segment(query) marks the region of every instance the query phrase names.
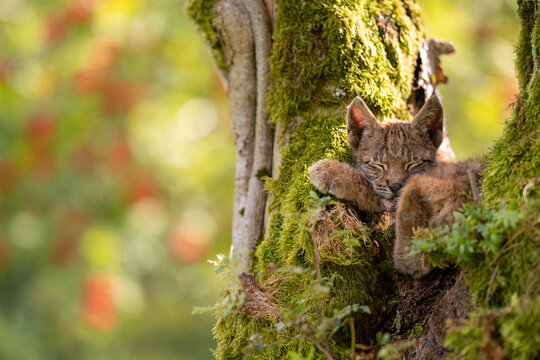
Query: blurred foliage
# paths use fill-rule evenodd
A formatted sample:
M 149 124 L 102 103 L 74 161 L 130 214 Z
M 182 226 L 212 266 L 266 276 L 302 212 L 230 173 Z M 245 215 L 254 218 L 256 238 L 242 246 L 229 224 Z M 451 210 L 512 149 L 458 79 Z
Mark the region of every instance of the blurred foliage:
M 228 249 L 233 186 L 234 150 L 228 122 L 224 92 L 203 43 L 183 13 L 183 0 L 109 0 L 31 1 L 3 0 L 0 5 L 0 264 L 0 358 L 5 359 L 163 359 L 211 359 L 211 316 L 192 321 L 191 310 L 194 303 L 211 303 L 217 298 L 212 269 L 204 260 Z
M 205 45 L 183 13 L 184 0 L 4 0 L 0 1 L 0 221 L 0 359 L 72 359 L 75 353 L 78 359 L 211 359 L 211 316 L 191 318 L 192 304 L 214 304 L 217 294 L 212 269 L 203 261 L 227 250 L 230 239 L 230 224 L 233 195 L 234 150 L 223 89 Z M 513 73 L 512 45 L 517 31 L 513 0 L 472 2 L 422 0 L 428 34 L 454 41 L 458 53 L 442 60 L 451 82 L 442 88 L 453 146 L 459 157 L 481 153 L 500 132 L 504 110 L 517 88 Z
M 518 33 L 517 4 L 516 0 L 419 0 L 423 12 L 427 36 L 451 41 L 456 46 L 456 53 L 442 58 L 442 66 L 449 79 L 449 83 L 438 88 L 442 95 L 451 143 L 456 156 L 461 159 L 473 156 L 478 157 L 485 154 L 496 138 L 501 135 L 503 122 L 510 114 L 509 107 L 518 91 L 518 83 L 516 78 L 514 62 L 515 58 L 514 51 Z

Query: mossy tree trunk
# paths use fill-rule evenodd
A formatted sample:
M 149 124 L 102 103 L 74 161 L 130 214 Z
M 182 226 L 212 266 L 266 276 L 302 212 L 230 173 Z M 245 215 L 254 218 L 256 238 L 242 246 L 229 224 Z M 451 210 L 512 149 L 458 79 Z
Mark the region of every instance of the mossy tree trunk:
M 465 317 L 469 306 L 467 299 L 446 309 L 445 296 L 469 299 L 467 289 L 457 271 L 436 272 L 420 285 L 396 274 L 390 256 L 394 233 L 388 219 L 361 214 L 347 204 L 337 204 L 312 192 L 306 169 L 319 159 L 328 158 L 351 161 L 343 118 L 345 106 L 357 90 L 378 117 L 408 119 L 436 89 L 437 84 L 446 80 L 439 66 L 438 55 L 454 51 L 447 42 L 425 41 L 419 7 L 415 0 L 314 1 L 266 0 L 191 0 L 187 11 L 198 24 L 213 50 L 229 94 L 230 110 L 237 148 L 237 165 L 233 230 L 233 274 L 251 273 L 256 276 L 240 275 L 244 302 L 230 311 L 231 295 L 224 295 L 221 305 L 227 311 L 218 311 L 215 333 L 219 341 L 216 357 L 226 359 L 241 358 L 246 355 L 263 359 L 281 359 L 296 355 L 306 357 L 313 350 L 316 358 L 350 359 L 352 352 L 363 351 L 368 357 L 377 351 L 377 333 L 392 331 L 402 338 L 416 326 L 415 321 L 438 322 L 422 337 L 436 343 L 431 350 L 416 351 L 416 356 L 443 356 L 441 326 L 445 319 L 442 309 L 452 312 L 451 317 Z M 404 324 L 394 324 L 404 319 L 397 311 L 414 309 L 416 303 L 404 301 L 410 291 L 432 291 L 420 303 L 428 314 L 440 314 L 441 319 L 413 317 Z M 351 323 L 333 334 L 332 329 L 350 317 Z M 447 139 L 443 146 L 451 153 Z

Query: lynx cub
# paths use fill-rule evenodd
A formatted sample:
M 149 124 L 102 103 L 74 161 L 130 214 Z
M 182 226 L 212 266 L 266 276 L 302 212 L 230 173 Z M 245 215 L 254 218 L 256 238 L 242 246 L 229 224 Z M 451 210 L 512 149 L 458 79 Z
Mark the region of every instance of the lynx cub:
M 471 172 L 476 176 L 480 170 L 480 164 L 474 161 L 458 162 L 442 162 L 438 160 L 437 150 L 443 139 L 443 108 L 437 96 L 433 94 L 411 122 L 395 121 L 379 123 L 360 97 L 356 97 L 347 109 L 346 118 L 348 130 L 348 140 L 357 167 L 331 159 L 320 160 L 309 169 L 311 183 L 322 192 L 331 194 L 341 199 L 353 201 L 360 210 L 371 212 L 391 211 L 396 213 L 396 237 L 393 254 L 394 263 L 398 270 L 420 278 L 432 269 L 423 254 L 411 255 L 411 239 L 416 228 L 425 227 L 430 223 L 436 226 L 452 223 L 453 219 L 453 212 L 465 202 L 471 201 L 471 186 L 467 173 Z

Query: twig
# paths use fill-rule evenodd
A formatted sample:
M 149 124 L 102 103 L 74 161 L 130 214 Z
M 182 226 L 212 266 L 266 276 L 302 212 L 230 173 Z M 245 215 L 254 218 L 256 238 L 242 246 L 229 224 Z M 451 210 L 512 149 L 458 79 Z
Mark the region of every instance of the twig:
M 317 284 L 319 288 L 322 286 L 322 279 L 320 267 L 320 259 L 317 242 L 311 236 L 314 247 L 314 257 L 316 269 L 317 279 Z M 333 359 L 332 356 L 328 339 L 326 331 L 323 331 L 321 336 L 325 344 L 327 350 L 330 355 L 329 359 Z M 319 303 L 318 302 L 319 299 L 316 299 L 315 307 L 319 323 L 322 323 L 322 311 Z
M 471 189 L 473 196 L 474 202 L 478 202 L 480 199 L 479 192 L 476 179 L 476 176 L 472 171 L 468 170 L 467 173 L 468 178 L 470 183 Z
M 527 193 L 528 189 L 534 186 L 534 182 L 531 181 L 527 183 L 523 189 L 522 194 L 524 201 L 524 202 L 527 206 L 528 202 Z
M 355 339 L 355 334 L 354 317 L 350 317 L 349 320 L 350 327 L 351 331 L 351 360 L 354 360 L 355 348 L 356 348 Z

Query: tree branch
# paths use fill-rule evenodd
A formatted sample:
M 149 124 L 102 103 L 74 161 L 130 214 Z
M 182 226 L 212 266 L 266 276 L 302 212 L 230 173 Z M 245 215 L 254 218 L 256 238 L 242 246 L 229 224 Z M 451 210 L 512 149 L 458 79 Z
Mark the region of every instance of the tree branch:
M 262 173 L 271 175 L 273 138 L 271 129 L 268 123 L 268 114 L 266 108 L 266 97 L 268 86 L 269 60 L 271 49 L 271 26 L 267 10 L 261 0 L 218 0 L 213 8 L 215 16 L 212 23 L 220 42 L 227 69 L 227 79 L 230 113 L 237 151 L 232 239 L 232 254 L 236 261 L 238 272 L 248 271 L 251 266 L 253 252 L 263 230 L 265 215 L 266 197 L 263 180 L 259 177 Z
M 257 100 L 255 127 L 255 139 L 253 161 L 249 183 L 245 212 L 246 219 L 241 235 L 241 239 L 237 239 L 241 247 L 237 251 L 242 251 L 241 270 L 248 271 L 251 266 L 253 253 L 256 245 L 263 232 L 267 196 L 264 190 L 264 183 L 260 175 L 271 175 L 272 167 L 272 150 L 273 144 L 272 131 L 268 121 L 268 114 L 266 104 L 266 98 L 268 87 L 269 61 L 271 50 L 271 30 L 269 18 L 264 4 L 259 0 L 242 0 L 249 13 L 254 39 L 256 66 Z
M 427 99 L 435 92 L 437 92 L 437 85 L 441 83 L 446 83 L 448 79 L 444 73 L 440 65 L 440 56 L 446 54 L 450 54 L 456 51 L 453 44 L 447 41 L 435 39 L 425 40 L 419 51 L 419 63 L 416 72 L 416 81 L 414 90 L 409 101 L 413 115 L 420 110 Z M 439 156 L 449 160 L 455 159 L 455 155 L 451 147 L 448 135 L 447 127 L 445 118 L 443 128 L 443 141 L 439 148 Z
M 256 75 L 254 42 L 249 12 L 245 7 L 242 0 L 218 0 L 214 7 L 214 17 L 212 23 L 220 42 L 227 69 L 227 74 L 229 109 L 237 152 L 235 182 L 235 189 L 233 213 L 232 238 L 233 251 L 238 251 L 245 247 L 244 230 L 247 217 L 243 216 L 247 200 L 250 176 L 252 172 L 255 135 L 255 115 L 257 111 L 257 98 Z

